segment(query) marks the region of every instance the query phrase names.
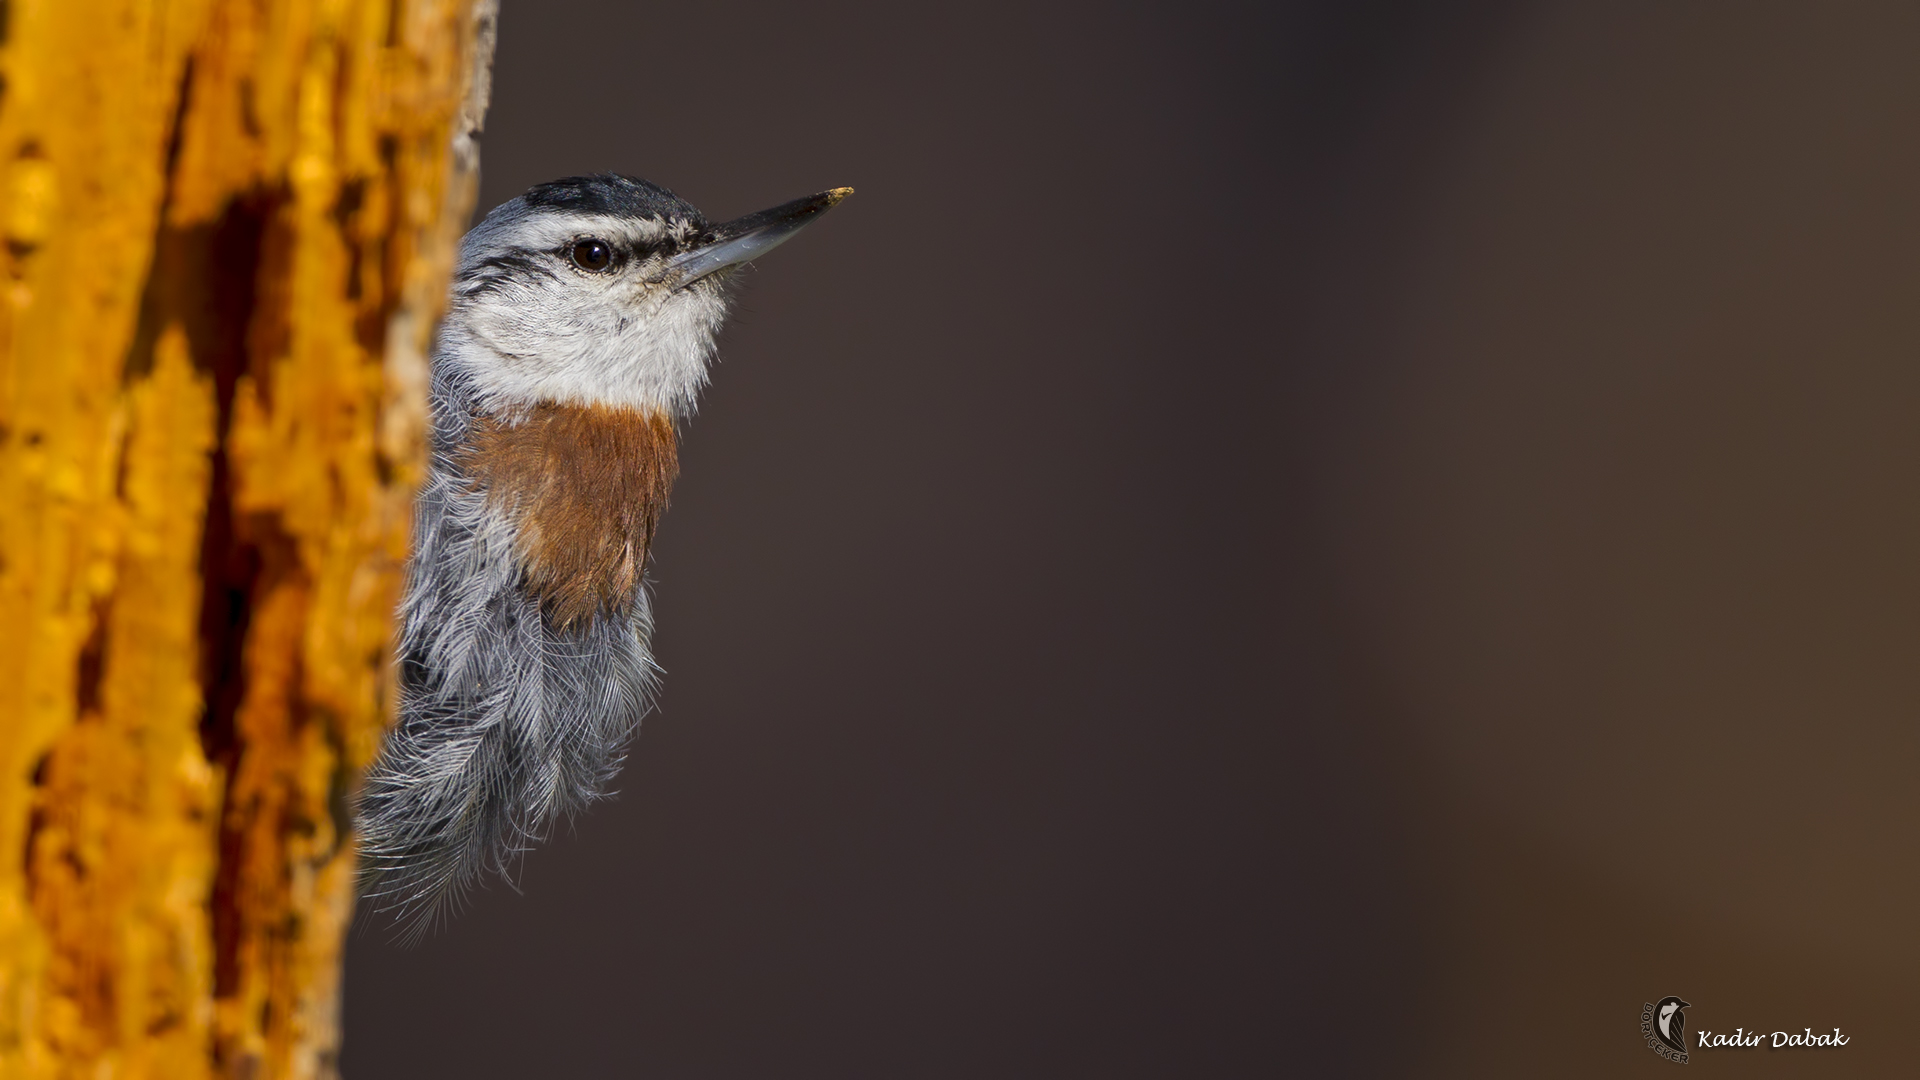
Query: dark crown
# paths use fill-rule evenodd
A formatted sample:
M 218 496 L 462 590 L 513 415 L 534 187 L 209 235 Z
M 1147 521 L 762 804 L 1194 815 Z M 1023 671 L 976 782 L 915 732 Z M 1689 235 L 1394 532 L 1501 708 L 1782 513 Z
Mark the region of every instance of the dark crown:
M 677 218 L 685 220 L 699 228 L 706 228 L 704 216 L 694 207 L 665 188 L 641 179 L 610 173 L 561 179 L 533 186 L 523 197 L 528 207 L 613 216 L 667 220 Z

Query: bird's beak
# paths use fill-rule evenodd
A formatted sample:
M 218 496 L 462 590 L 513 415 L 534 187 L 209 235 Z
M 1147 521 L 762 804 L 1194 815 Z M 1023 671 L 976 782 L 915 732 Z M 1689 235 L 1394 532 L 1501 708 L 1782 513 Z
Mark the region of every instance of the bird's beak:
M 717 271 L 755 259 L 787 240 L 826 211 L 853 192 L 851 187 L 841 187 L 802 198 L 716 226 L 705 243 L 668 259 L 665 276 L 675 290 L 682 289 Z

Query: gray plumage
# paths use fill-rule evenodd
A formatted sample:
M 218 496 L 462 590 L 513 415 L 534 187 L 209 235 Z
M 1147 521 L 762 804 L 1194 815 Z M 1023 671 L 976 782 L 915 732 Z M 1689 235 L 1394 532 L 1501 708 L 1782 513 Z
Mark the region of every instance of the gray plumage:
M 428 476 L 418 497 L 413 552 L 400 613 L 398 720 L 360 792 L 355 815 L 369 896 L 419 934 L 444 915 L 468 887 L 490 874 L 509 874 L 517 857 L 604 793 L 653 698 L 660 673 L 648 649 L 653 614 L 639 573 L 618 577 L 620 595 L 603 597 L 588 617 L 568 617 L 538 585 L 534 538 L 564 535 L 542 519 L 540 498 L 488 487 L 501 475 L 485 467 L 483 431 L 526 432 L 538 410 L 598 410 L 660 418 L 666 432 L 691 414 L 725 310 L 725 272 L 784 240 L 848 192 L 842 188 L 715 227 L 671 192 L 631 178 L 601 175 L 545 184 L 493 211 L 464 239 L 449 307 L 432 358 L 432 443 Z M 658 505 L 635 531 L 640 567 Z M 638 463 L 607 461 L 603 470 L 614 476 Z

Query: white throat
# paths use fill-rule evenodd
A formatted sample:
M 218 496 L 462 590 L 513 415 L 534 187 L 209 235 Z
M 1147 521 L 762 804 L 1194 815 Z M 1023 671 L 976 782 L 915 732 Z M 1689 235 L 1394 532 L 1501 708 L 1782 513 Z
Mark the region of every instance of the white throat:
M 606 298 L 611 302 L 582 305 L 545 291 L 508 289 L 456 300 L 444 326 L 440 348 L 444 360 L 455 364 L 477 389 L 484 405 L 495 411 L 546 403 L 637 408 L 682 417 L 692 414 L 715 349 L 715 337 L 725 317 L 726 302 L 714 289 L 696 288 L 670 294 L 656 287 Z

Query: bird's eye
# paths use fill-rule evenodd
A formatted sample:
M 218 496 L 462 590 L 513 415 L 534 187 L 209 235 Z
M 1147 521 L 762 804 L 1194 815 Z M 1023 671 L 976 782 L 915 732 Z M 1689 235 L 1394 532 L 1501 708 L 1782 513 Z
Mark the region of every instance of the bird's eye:
M 598 272 L 606 270 L 612 264 L 612 250 L 609 244 L 596 238 L 587 238 L 576 242 L 571 251 L 571 256 L 575 264 L 583 270 Z

